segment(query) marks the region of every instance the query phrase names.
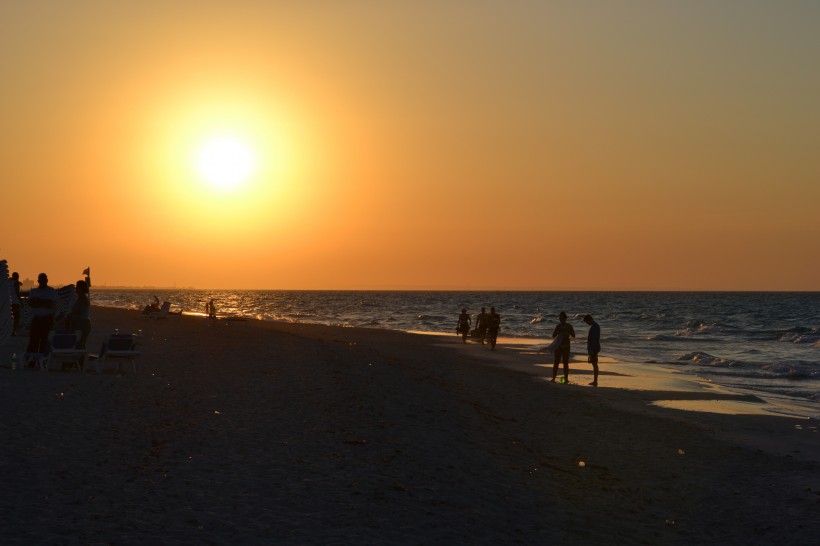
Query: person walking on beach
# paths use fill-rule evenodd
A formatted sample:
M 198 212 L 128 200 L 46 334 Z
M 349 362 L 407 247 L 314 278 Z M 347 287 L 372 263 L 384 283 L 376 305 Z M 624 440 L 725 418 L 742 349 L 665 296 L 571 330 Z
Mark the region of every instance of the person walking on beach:
M 481 312 L 477 317 L 476 325 L 477 335 L 481 340 L 482 344 L 484 344 L 486 339 L 487 331 L 489 324 L 490 315 L 486 312 L 486 308 L 482 306 Z
M 491 307 L 488 323 L 487 334 L 491 348 L 494 351 L 496 345 L 497 337 L 500 327 L 501 317 L 496 311 L 494 307 Z
M 215 306 L 214 299 L 210 299 L 208 303 L 206 305 L 206 310 L 208 318 L 212 318 L 213 319 L 217 318 L 216 315 L 216 310 Z
M 16 335 L 19 324 L 20 316 L 20 308 L 21 304 L 20 297 L 20 288 L 22 284 L 19 280 L 19 272 L 13 272 L 11 277 L 9 280 L 9 286 L 11 309 L 13 320 L 12 336 Z
M 29 360 L 29 367 L 36 366 L 32 356 L 36 354 L 43 355 L 48 352 L 48 336 L 53 324 L 56 310 L 57 292 L 48 285 L 48 276 L 44 273 L 40 273 L 38 277 L 38 287 L 32 288 L 29 293 L 29 305 L 32 310 L 32 319 L 28 346 Z
M 559 362 L 563 360 L 563 373 L 564 383 L 569 383 L 568 374 L 569 369 L 568 365 L 570 352 L 570 337 L 574 338 L 575 334 L 573 326 L 567 322 L 567 315 L 563 310 L 559 315 L 559 323 L 555 328 L 553 332 L 553 337 L 562 336 L 559 346 L 555 349 L 554 356 L 554 360 L 553 373 L 551 382 L 555 382 L 557 374 Z
M 593 382 L 589 385 L 597 387 L 599 369 L 598 368 L 598 354 L 601 348 L 600 343 L 600 327 L 590 314 L 586 314 L 583 320 L 590 327 L 587 338 L 587 342 L 588 362 L 593 365 L 594 378 Z
M 457 329 L 456 328 L 457 334 L 461 334 L 462 336 L 463 343 L 466 343 L 467 336 L 469 335 L 471 323 L 471 317 L 467 312 L 466 308 L 463 308 L 458 318 Z

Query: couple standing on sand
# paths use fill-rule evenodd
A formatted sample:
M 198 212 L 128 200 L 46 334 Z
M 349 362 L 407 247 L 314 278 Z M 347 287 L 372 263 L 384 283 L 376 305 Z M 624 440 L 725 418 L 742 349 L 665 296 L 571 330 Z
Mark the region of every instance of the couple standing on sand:
M 570 351 L 570 337 L 575 338 L 575 332 L 573 326 L 567 322 L 567 315 L 563 310 L 559 315 L 559 323 L 555 328 L 553 332 L 554 341 L 549 348 L 554 354 L 553 376 L 550 382 L 556 382 L 559 362 L 563 361 L 563 378 L 562 383 L 568 383 L 568 366 Z M 591 315 L 587 314 L 583 319 L 590 327 L 587 339 L 588 362 L 593 365 L 594 379 L 590 385 L 597 387 L 598 373 L 598 354 L 600 350 L 600 326 L 596 323 Z

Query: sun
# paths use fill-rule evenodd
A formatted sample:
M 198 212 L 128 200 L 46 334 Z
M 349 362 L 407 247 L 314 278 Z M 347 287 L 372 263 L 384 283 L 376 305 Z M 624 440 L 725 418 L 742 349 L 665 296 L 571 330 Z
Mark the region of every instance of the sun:
M 206 141 L 199 150 L 196 157 L 196 167 L 200 174 L 213 186 L 220 189 L 233 189 L 242 185 L 253 173 L 256 167 L 256 159 L 253 149 L 247 142 L 232 136 L 217 136 Z

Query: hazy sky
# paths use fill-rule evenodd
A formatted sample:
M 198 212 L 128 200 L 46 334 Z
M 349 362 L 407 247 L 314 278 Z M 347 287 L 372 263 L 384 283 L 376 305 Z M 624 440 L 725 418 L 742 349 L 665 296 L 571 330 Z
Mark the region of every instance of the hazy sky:
M 55 285 L 74 282 L 90 264 L 96 284 L 289 289 L 571 289 L 820 290 L 820 1 L 396 1 L 48 1 L 0 0 L 0 176 L 3 224 L 0 254 L 25 279 L 45 270 Z M 238 153 L 215 154 L 216 168 L 202 154 L 217 141 Z M 232 180 L 231 168 L 250 172 L 244 180 Z

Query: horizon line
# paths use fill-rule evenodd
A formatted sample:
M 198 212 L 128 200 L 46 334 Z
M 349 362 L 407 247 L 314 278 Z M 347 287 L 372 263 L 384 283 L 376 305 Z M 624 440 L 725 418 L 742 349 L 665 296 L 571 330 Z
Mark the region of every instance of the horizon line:
M 506 288 L 372 288 L 201 288 L 189 286 L 180 287 L 176 286 L 162 286 L 102 285 L 92 287 L 97 290 L 117 290 L 121 289 L 134 290 L 183 290 L 206 291 L 268 291 L 291 292 L 617 292 L 621 293 L 640 292 L 675 293 L 819 293 L 820 289 L 695 289 L 667 288 L 661 289 L 647 288 L 523 288 L 510 289 Z

